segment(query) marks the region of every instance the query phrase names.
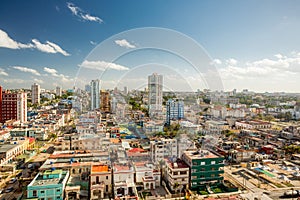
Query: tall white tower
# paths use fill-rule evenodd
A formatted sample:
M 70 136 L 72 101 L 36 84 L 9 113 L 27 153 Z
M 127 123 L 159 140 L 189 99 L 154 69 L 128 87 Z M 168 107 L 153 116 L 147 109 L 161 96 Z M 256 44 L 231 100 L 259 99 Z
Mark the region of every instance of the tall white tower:
M 32 98 L 32 104 L 40 104 L 40 85 L 39 85 L 35 83 L 31 86 Z
M 91 110 L 98 109 L 100 108 L 100 82 L 97 78 L 97 80 L 92 80 L 90 85 L 91 87 Z
M 150 116 L 160 112 L 162 111 L 162 107 L 163 91 L 162 92 L 163 84 L 163 76 L 156 73 L 151 74 L 153 75 L 148 76 L 148 82 L 149 100 L 148 98 L 149 104 L 149 112 Z
M 56 89 L 56 96 L 62 96 L 62 90 L 60 86 L 57 86 Z
M 27 122 L 27 93 L 22 92 L 17 94 L 17 120 L 20 120 L 20 122 Z

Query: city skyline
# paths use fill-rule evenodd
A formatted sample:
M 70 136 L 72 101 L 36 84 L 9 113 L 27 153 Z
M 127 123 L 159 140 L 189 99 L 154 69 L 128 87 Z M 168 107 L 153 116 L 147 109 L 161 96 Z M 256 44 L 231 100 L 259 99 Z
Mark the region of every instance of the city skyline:
M 163 75 L 168 90 L 191 91 L 198 89 L 210 88 L 201 71 L 196 73 L 194 67 L 181 57 L 169 51 L 164 52 L 158 49 L 146 49 L 149 45 L 149 37 L 139 37 L 135 35 L 126 35 L 126 31 L 147 27 L 154 27 L 163 28 L 178 32 L 195 41 L 200 47 L 213 64 L 221 80 L 225 91 L 231 90 L 235 88 L 239 90 L 246 89 L 259 92 L 299 92 L 300 52 L 298 45 L 299 41 L 299 3 L 292 1 L 281 2 L 277 1 L 271 2 L 267 1 L 225 2 L 193 2 L 189 4 L 178 2 L 165 2 L 155 1 L 143 3 L 139 2 L 130 3 L 121 2 L 117 3 L 106 1 L 99 2 L 93 1 L 88 2 L 72 1 L 66 2 L 56 1 L 48 2 L 28 1 L 24 2 L 4 1 L 0 9 L 0 53 L 1 57 L 0 66 L 0 83 L 5 89 L 14 88 L 29 88 L 35 82 L 39 84 L 41 88 L 52 89 L 59 85 L 66 89 L 77 85 L 78 76 L 86 76 L 84 70 L 96 70 L 95 77 L 83 81 L 87 84 L 93 79 L 103 77 L 102 89 L 126 86 L 130 89 L 141 89 L 147 85 L 147 75 L 157 72 Z M 106 40 L 108 52 L 115 52 L 125 50 L 130 53 L 111 60 L 112 54 L 90 60 L 93 54 Z M 169 41 L 175 41 L 183 47 L 186 41 L 178 41 L 171 37 Z M 196 63 L 197 67 L 202 69 L 201 64 Z

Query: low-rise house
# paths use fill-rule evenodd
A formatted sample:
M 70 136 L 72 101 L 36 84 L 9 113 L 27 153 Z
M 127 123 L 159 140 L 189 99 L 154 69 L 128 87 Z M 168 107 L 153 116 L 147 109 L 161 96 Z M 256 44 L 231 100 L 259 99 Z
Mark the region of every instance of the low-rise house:
M 27 187 L 27 199 L 50 200 L 48 199 L 57 200 L 63 200 L 64 198 L 64 190 L 66 186 L 67 181 L 69 177 L 69 173 L 68 171 L 58 170 L 47 170 L 47 171 L 39 173 Z
M 100 164 L 98 165 L 93 165 L 91 170 L 90 177 L 90 199 L 93 200 L 102 199 L 106 197 L 110 197 L 112 194 L 112 172 L 111 167 L 107 164 Z

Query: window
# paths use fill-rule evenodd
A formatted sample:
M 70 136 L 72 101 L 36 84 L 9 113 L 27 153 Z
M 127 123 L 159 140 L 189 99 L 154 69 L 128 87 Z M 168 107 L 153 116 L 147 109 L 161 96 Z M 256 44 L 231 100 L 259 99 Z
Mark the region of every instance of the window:
M 60 192 L 60 189 L 55 190 L 58 192 Z
M 41 198 L 41 200 L 44 200 L 44 198 Z
M 37 191 L 35 190 L 33 190 L 33 196 L 36 197 L 37 195 Z
M 205 165 L 205 162 L 201 162 L 201 165 Z
M 43 191 L 40 191 L 41 194 L 44 194 L 45 191 L 41 190 Z
M 215 174 L 211 174 L 211 177 L 215 177 Z
M 106 176 L 106 180 L 108 180 L 108 176 Z
M 108 185 L 106 185 L 106 192 L 108 192 Z
M 96 176 L 96 184 L 99 184 L 99 176 Z
M 194 179 L 197 179 L 197 176 L 193 176 L 190 178 Z
M 201 171 L 205 171 L 205 168 L 201 168 Z
M 204 177 L 204 175 L 201 175 L 200 178 L 203 179 Z
M 193 165 L 197 165 L 197 162 L 193 162 Z
M 215 171 L 216 170 L 213 166 L 213 168 L 211 168 L 211 171 Z
M 57 196 L 56 199 L 60 199 L 60 196 Z
M 216 164 L 216 161 L 211 161 L 211 164 Z

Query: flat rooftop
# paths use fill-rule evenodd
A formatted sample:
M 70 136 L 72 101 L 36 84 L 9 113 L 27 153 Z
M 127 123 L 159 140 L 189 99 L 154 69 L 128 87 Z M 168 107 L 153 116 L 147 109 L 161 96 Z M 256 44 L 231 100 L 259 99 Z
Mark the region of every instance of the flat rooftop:
M 36 177 L 28 186 L 41 186 L 54 185 L 61 184 L 66 177 L 68 172 L 60 170 L 55 170 L 52 172 L 50 172 L 39 173 Z M 43 177 L 44 173 L 53 173 L 58 174 L 56 173 L 61 173 L 61 174 L 60 178 L 55 178 L 43 179 Z
M 166 161 L 168 162 L 167 163 L 170 168 L 174 169 L 189 168 L 189 167 L 183 160 L 179 159 L 178 159 L 174 162 L 173 163 L 170 159 Z
M 207 150 L 198 150 L 196 151 L 184 151 L 184 154 L 191 159 L 202 159 L 212 158 L 216 158 L 220 157 Z

